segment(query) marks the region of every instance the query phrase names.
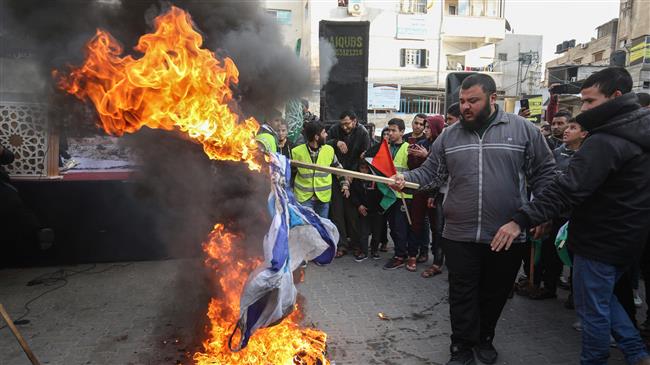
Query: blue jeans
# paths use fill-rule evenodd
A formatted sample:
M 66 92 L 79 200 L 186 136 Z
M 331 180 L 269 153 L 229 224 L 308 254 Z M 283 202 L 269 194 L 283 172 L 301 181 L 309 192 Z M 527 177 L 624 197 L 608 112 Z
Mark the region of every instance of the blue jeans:
M 301 203 L 302 206 L 308 207 L 314 210 L 314 212 L 322 218 L 328 218 L 329 208 L 329 203 L 325 203 L 318 200 L 309 199 Z
M 606 365 L 609 355 L 610 332 L 616 341 L 619 349 L 623 352 L 628 364 L 633 364 L 649 356 L 646 347 L 634 325 L 614 294 L 614 286 L 625 271 L 625 267 L 618 267 L 608 264 L 588 259 L 576 254 L 573 261 L 573 292 L 576 311 L 583 324 L 582 339 L 582 350 L 580 360 L 581 365 Z

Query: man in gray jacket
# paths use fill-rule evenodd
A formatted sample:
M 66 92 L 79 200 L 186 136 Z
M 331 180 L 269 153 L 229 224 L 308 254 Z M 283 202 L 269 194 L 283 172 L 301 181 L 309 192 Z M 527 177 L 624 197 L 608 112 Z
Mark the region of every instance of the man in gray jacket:
M 449 273 L 449 298 L 452 333 L 451 358 L 448 365 L 463 365 L 476 364 L 472 348 L 483 363 L 492 364 L 497 360 L 497 352 L 492 344 L 495 328 L 516 276 L 524 253 L 525 234 L 520 234 L 510 251 L 493 252 L 489 245 L 500 226 L 509 221 L 514 213 L 528 200 L 528 185 L 536 196 L 554 177 L 554 158 L 542 135 L 536 127 L 524 118 L 504 112 L 496 104 L 496 86 L 491 76 L 476 74 L 466 78 L 461 85 L 460 98 L 461 120 L 442 133 L 432 146 L 428 159 L 418 169 L 396 175 L 394 188 L 401 191 L 405 181 L 414 182 L 427 189 L 436 188 L 448 181 L 448 192 L 443 205 L 445 224 L 442 235 Z

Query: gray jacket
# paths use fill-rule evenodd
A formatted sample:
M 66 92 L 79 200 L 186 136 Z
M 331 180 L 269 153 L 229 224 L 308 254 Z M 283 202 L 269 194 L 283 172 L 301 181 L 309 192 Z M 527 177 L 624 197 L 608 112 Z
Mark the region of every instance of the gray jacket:
M 455 241 L 489 243 L 499 228 L 510 220 L 514 213 L 529 200 L 527 186 L 531 188 L 534 195 L 540 195 L 542 190 L 553 179 L 555 163 L 553 155 L 540 131 L 529 121 L 516 115 L 504 112 L 499 107 L 496 119 L 487 129 L 481 139 L 477 132 L 469 131 L 459 123 L 447 128 L 436 140 L 426 161 L 418 168 L 404 173 L 406 180 L 420 184 L 422 189 L 438 188 L 448 181 L 448 191 L 443 206 L 445 221 L 443 237 Z M 523 233 L 515 242 L 521 242 L 526 239 Z

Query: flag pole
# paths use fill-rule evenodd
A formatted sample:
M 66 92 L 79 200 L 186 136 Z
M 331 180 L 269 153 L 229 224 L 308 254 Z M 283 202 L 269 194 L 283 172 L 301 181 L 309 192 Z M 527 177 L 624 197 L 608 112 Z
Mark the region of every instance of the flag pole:
M 412 221 L 410 215 L 406 201 L 403 195 L 401 195 L 401 198 L 403 205 L 404 206 L 407 219 L 410 226 L 412 225 Z
M 343 176 L 355 178 L 362 180 L 377 182 L 389 185 L 396 183 L 392 178 L 379 176 L 349 170 L 326 166 L 294 160 L 289 160 L 292 166 L 316 170 L 333 174 Z M 410 182 L 405 182 L 405 188 L 415 189 L 419 189 L 419 184 Z

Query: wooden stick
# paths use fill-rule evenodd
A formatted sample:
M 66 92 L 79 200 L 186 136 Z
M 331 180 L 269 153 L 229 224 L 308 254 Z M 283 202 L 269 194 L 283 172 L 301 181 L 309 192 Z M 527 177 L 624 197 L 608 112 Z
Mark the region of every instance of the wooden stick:
M 375 175 L 362 173 L 360 172 L 320 165 L 309 163 L 293 160 L 291 160 L 291 165 L 295 166 L 329 173 L 337 175 L 350 177 L 368 181 L 372 181 L 387 184 L 393 184 L 394 180 L 388 177 L 377 176 Z M 406 182 L 405 185 L 406 188 L 414 189 L 418 189 L 419 185 L 415 183 L 410 182 Z
M 0 313 L 15 337 L 18 341 L 23 350 L 33 365 L 40 365 L 40 363 L 29 347 L 27 343 L 22 336 L 16 327 L 2 304 L 0 304 Z
M 401 199 L 404 207 L 405 208 L 405 212 L 406 214 L 407 220 L 410 226 L 412 225 L 412 221 L 410 215 L 406 201 L 403 195 L 402 195 Z

